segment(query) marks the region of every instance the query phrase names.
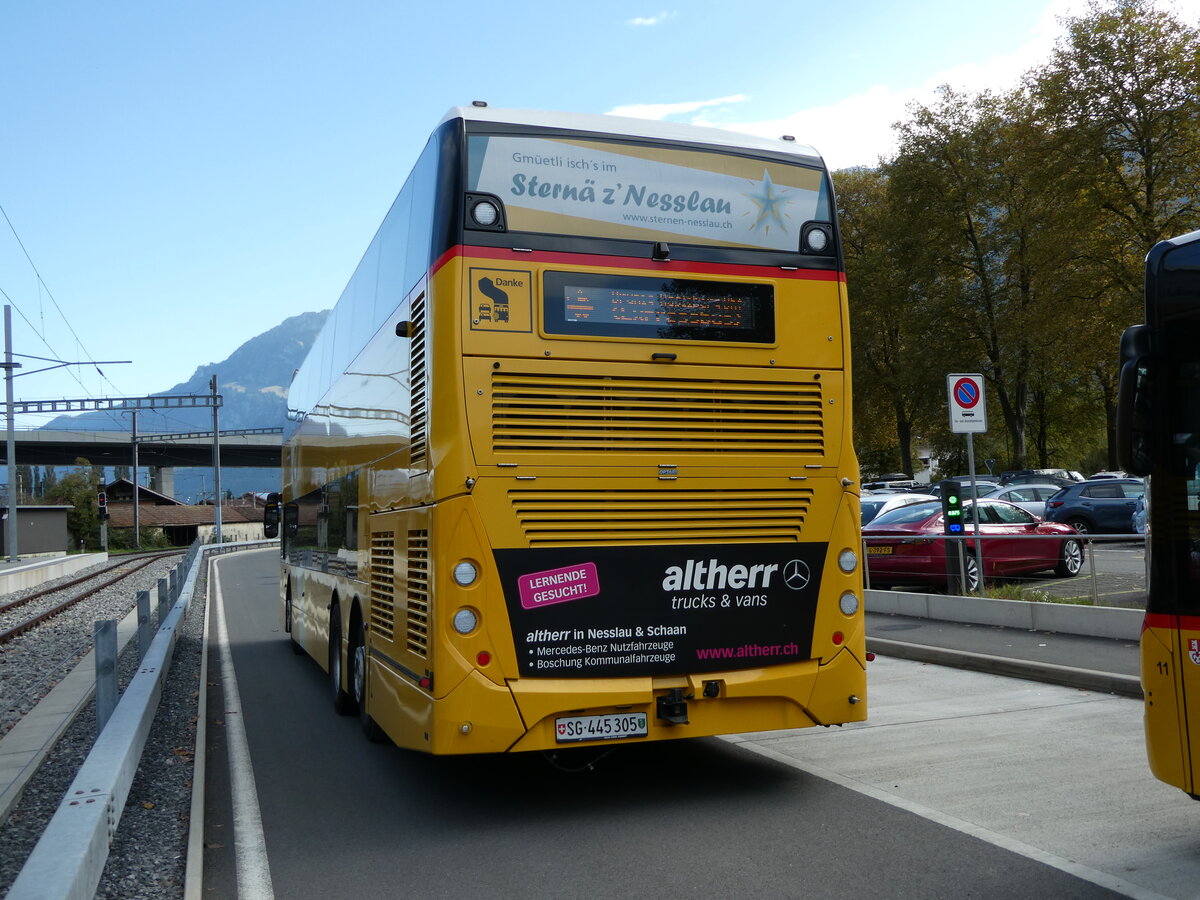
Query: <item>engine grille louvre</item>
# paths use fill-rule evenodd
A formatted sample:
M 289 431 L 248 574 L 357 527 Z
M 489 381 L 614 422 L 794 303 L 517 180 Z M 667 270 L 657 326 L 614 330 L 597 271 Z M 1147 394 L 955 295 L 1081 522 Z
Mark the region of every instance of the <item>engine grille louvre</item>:
M 371 535 L 370 556 L 370 627 L 372 632 L 390 642 L 394 639 L 395 615 L 394 547 L 395 543 L 395 532 L 380 532 Z
M 635 543 L 663 544 L 696 543 L 727 543 L 769 541 L 799 541 L 813 493 L 812 489 L 780 490 L 713 490 L 675 491 L 623 490 L 565 491 L 514 490 L 508 493 L 523 534 L 530 547 L 555 546 L 580 546 Z
M 428 441 L 428 408 L 427 385 L 428 376 L 427 317 L 426 297 L 424 292 L 412 302 L 411 317 L 410 360 L 411 394 L 410 423 L 411 432 L 410 445 L 411 465 L 423 464 L 427 461 Z
M 752 453 L 821 455 L 825 451 L 821 384 L 615 376 L 494 372 L 492 380 L 492 451 L 598 451 Z
M 427 530 L 414 530 L 407 533 L 407 593 L 406 616 L 407 646 L 410 651 L 423 658 L 428 656 L 429 624 L 429 547 Z

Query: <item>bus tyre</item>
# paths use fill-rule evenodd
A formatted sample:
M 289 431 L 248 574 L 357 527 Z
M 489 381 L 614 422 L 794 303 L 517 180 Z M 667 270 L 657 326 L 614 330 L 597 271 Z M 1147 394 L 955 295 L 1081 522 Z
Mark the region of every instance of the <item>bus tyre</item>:
M 355 639 L 350 655 L 350 682 L 353 704 L 357 707 L 358 717 L 364 734 L 370 742 L 382 742 L 386 735 L 370 715 L 367 709 L 367 667 L 366 630 L 365 623 L 360 621 L 357 626 Z
M 1072 577 L 1078 574 L 1082 567 L 1083 561 L 1083 550 L 1081 542 L 1073 539 L 1062 541 L 1059 561 L 1055 569 L 1055 574 L 1061 577 Z
M 349 715 L 353 710 L 352 702 L 348 693 L 342 688 L 342 665 L 340 611 L 335 606 L 331 612 L 328 669 L 331 696 L 335 712 L 340 715 Z

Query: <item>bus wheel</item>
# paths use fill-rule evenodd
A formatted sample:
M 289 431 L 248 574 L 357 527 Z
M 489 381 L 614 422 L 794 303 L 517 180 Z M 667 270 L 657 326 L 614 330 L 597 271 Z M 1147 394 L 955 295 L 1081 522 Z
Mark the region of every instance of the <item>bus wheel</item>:
M 357 707 L 358 715 L 364 735 L 372 742 L 382 742 L 385 738 L 385 734 L 367 711 L 366 685 L 367 673 L 366 629 L 364 622 L 360 621 L 356 631 L 356 635 L 350 658 L 350 681 L 353 704 Z
M 353 711 L 352 702 L 349 695 L 342 687 L 342 665 L 340 619 L 340 611 L 335 607 L 331 612 L 328 668 L 331 696 L 335 712 L 340 715 L 348 715 Z
M 1083 549 L 1080 542 L 1072 539 L 1063 541 L 1061 551 L 1060 559 L 1055 569 L 1055 574 L 1061 577 L 1071 577 L 1077 575 L 1082 568 L 1083 558 Z

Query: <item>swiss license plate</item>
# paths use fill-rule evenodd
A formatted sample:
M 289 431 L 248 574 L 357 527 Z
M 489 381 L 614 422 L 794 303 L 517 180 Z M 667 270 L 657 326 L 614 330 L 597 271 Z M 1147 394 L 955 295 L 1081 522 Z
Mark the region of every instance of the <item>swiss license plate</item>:
M 891 555 L 893 551 L 893 547 L 890 545 L 867 545 L 867 551 L 868 555 Z
M 556 718 L 556 741 L 560 743 L 596 740 L 618 739 L 648 735 L 647 715 L 643 713 L 620 713 L 599 715 L 564 717 Z

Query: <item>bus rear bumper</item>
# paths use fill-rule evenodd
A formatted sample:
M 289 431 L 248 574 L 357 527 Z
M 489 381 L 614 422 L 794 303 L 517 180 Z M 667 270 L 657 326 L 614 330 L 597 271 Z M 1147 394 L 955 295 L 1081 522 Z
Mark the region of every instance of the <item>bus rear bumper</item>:
M 561 749 L 565 746 L 596 746 L 798 728 L 863 720 L 866 715 L 865 673 L 860 662 L 845 651 L 824 667 L 812 661 L 755 669 L 714 672 L 678 677 L 599 680 L 551 679 L 520 679 L 509 684 L 529 730 L 510 747 L 514 751 Z M 648 732 L 643 736 L 599 740 L 565 741 L 559 720 L 570 717 L 630 713 L 645 714 Z
M 435 754 L 467 754 L 550 750 L 568 747 L 602 746 L 789 729 L 863 721 L 867 713 L 865 671 L 860 660 L 845 648 L 824 666 L 813 660 L 770 667 L 679 676 L 601 679 L 524 678 L 497 685 L 475 670 L 446 696 L 433 702 L 432 725 L 428 749 Z M 559 720 L 575 717 L 644 714 L 647 734 L 606 740 L 563 740 Z

